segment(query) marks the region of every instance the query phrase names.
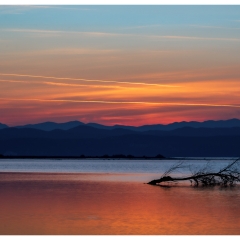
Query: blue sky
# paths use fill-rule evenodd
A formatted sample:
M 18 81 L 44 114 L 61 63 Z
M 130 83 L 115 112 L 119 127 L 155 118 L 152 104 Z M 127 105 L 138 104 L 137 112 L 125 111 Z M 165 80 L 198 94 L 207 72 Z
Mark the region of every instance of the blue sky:
M 98 6 L 86 5 L 78 6 L 74 5 L 66 6 L 60 6 L 56 5 L 54 6 L 1 6 L 0 11 L 0 24 L 1 28 L 33 28 L 55 30 L 94 31 L 102 31 L 106 30 L 117 31 L 122 31 L 122 27 L 136 27 L 150 25 L 162 25 L 172 27 L 180 25 L 204 25 L 226 27 L 239 27 L 239 6 L 153 6 Z

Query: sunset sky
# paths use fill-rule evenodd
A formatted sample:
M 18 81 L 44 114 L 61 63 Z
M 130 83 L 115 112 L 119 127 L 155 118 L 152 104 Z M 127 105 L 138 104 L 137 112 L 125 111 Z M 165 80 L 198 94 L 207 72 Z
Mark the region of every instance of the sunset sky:
M 70 5 L 37 6 L 0 6 L 0 122 L 12 126 L 49 121 L 62 122 L 77 120 L 84 122 L 94 122 L 107 125 L 122 124 L 126 125 L 163 124 L 180 121 L 198 121 L 240 118 L 240 5 L 234 6 L 125 6 Z

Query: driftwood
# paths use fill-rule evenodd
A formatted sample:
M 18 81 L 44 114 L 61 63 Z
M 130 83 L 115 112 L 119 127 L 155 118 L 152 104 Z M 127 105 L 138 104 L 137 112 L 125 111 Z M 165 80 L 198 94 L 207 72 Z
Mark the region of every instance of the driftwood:
M 169 170 L 164 173 L 160 179 L 156 179 L 149 182 L 148 183 L 148 184 L 153 185 L 160 185 L 165 182 L 166 183 L 184 181 L 189 181 L 196 186 L 214 186 L 218 185 L 225 186 L 232 186 L 238 182 L 240 182 L 240 170 L 239 166 L 240 158 L 238 158 L 217 172 L 212 172 L 209 166 L 207 164 L 204 168 L 197 171 L 190 176 L 186 177 L 176 177 L 176 178 L 169 176 L 170 173 L 180 168 L 183 168 L 182 164 L 184 163 L 182 162 L 178 163 L 170 168 Z

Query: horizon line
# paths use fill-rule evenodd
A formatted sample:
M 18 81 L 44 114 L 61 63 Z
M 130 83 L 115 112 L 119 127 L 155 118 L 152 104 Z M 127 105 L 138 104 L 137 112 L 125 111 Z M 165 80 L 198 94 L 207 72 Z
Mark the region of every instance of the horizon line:
M 85 124 L 83 125 L 93 124 L 97 124 L 108 127 L 120 126 L 131 127 L 136 127 L 136 128 L 144 126 L 148 126 L 161 125 L 166 126 L 177 123 L 202 123 L 211 121 L 215 122 L 224 121 L 236 120 L 240 121 L 240 119 L 236 118 L 231 118 L 229 119 L 224 119 L 214 120 L 212 119 L 201 121 L 194 120 L 190 121 L 180 121 L 172 122 L 165 124 L 161 123 L 151 124 L 146 124 L 137 126 L 129 125 L 117 124 L 111 125 L 107 125 L 96 122 L 85 122 L 78 120 L 72 120 L 64 122 L 45 121 L 44 122 L 32 123 L 28 123 L 21 125 L 16 125 L 10 126 L 2 122 L 0 122 L 0 124 L 5 125 L 10 128 L 13 127 L 20 127 L 28 125 L 34 125 L 48 123 L 63 124 L 73 122 L 77 122 Z

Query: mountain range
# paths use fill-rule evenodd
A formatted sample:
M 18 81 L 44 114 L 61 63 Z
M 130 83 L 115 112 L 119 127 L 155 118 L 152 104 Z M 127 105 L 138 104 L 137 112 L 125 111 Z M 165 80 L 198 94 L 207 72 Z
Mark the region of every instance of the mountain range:
M 108 126 L 92 123 L 85 124 L 77 121 L 62 123 L 47 122 L 33 125 L 10 127 L 3 124 L 0 125 L 0 154 L 7 156 L 80 156 L 82 155 L 89 156 L 115 155 L 119 154 L 139 156 L 155 156 L 159 154 L 168 157 L 235 157 L 240 156 L 240 120 L 236 119 L 221 121 L 191 122 L 184 122 L 174 123 L 167 125 L 147 125 L 139 127 L 125 126 L 118 125 L 112 126 Z
M 100 129 L 112 129 L 119 128 L 132 130 L 137 131 L 159 130 L 168 131 L 184 127 L 201 128 L 225 128 L 240 127 L 240 120 L 238 119 L 231 119 L 227 120 L 216 120 L 218 121 L 210 120 L 202 122 L 192 121 L 188 122 L 184 121 L 180 122 L 176 122 L 164 125 L 164 124 L 143 125 L 138 127 L 122 125 L 107 126 L 96 123 L 86 123 L 86 124 L 79 121 L 72 121 L 64 123 L 46 122 L 35 124 L 30 124 L 19 126 L 14 126 L 17 128 L 30 128 L 42 130 L 47 131 L 51 131 L 56 129 L 67 130 L 79 126 L 83 126 L 83 125 L 92 127 Z M 8 126 L 0 123 L 0 129 L 8 128 Z

